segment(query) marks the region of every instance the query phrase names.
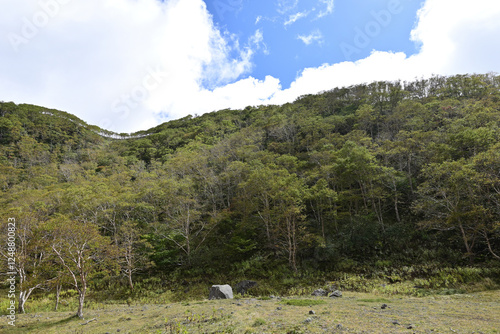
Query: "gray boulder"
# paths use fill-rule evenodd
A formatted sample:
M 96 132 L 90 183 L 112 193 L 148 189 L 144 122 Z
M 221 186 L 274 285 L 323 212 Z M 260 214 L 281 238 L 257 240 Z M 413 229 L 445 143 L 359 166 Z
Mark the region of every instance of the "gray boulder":
M 230 285 L 213 285 L 210 290 L 209 295 L 209 300 L 218 299 L 233 299 L 233 294 L 232 289 Z
M 242 295 L 244 295 L 247 291 L 249 289 L 255 286 L 257 286 L 257 282 L 249 280 L 245 280 L 241 282 L 237 284 L 236 284 L 235 288 L 236 292 Z
M 327 292 L 323 289 L 318 289 L 316 290 L 310 295 L 315 296 L 321 297 L 322 296 L 327 296 Z

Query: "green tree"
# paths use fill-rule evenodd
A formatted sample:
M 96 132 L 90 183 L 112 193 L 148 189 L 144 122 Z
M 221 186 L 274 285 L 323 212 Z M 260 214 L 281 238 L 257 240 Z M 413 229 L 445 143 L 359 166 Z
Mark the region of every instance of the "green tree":
M 311 209 L 315 219 L 319 224 L 323 241 L 324 243 L 326 239 L 326 226 L 329 221 L 335 220 L 336 214 L 335 203 L 338 199 L 337 193 L 329 187 L 328 182 L 324 178 L 320 178 L 309 190 L 307 194 L 307 199 L 309 200 Z
M 122 273 L 127 277 L 128 283 L 131 290 L 134 288 L 133 279 L 133 274 L 141 270 L 146 269 L 153 264 L 148 259 L 146 251 L 151 248 L 151 245 L 145 240 L 141 238 L 140 231 L 138 224 L 128 221 L 120 227 L 118 234 L 118 240 L 119 258 L 120 260 Z
M 44 223 L 52 210 L 49 204 L 45 203 L 42 199 L 48 197 L 48 192 L 43 190 L 33 190 L 27 191 L 14 192 L 12 195 L 12 201 L 6 209 L 1 211 L 3 217 L 14 217 L 15 233 L 16 239 L 15 244 L 16 248 L 15 257 L 15 270 L 18 274 L 19 280 L 19 290 L 18 309 L 20 313 L 25 313 L 25 306 L 27 301 L 35 290 L 47 287 L 48 283 L 55 278 L 51 275 L 50 266 L 50 251 L 47 245 L 47 235 L 44 227 Z M 9 225 L 7 221 L 2 222 L 2 230 L 8 231 Z M 7 254 L 6 249 L 1 249 L 1 254 L 7 258 Z
M 265 238 L 269 249 L 276 251 L 284 251 L 288 256 L 288 261 L 291 268 L 295 271 L 297 270 L 297 260 L 296 258 L 299 246 L 305 235 L 304 222 L 304 202 L 306 195 L 306 188 L 304 182 L 294 173 L 290 173 L 287 169 L 279 167 L 272 163 L 264 165 L 259 162 L 255 162 L 254 168 L 250 173 L 247 181 L 240 184 L 242 190 L 246 205 L 251 204 L 250 212 L 258 217 L 264 226 L 265 234 Z
M 495 259 L 500 259 L 500 251 L 494 248 L 495 243 L 500 239 L 500 224 L 499 220 L 500 214 L 500 145 L 496 144 L 487 151 L 479 154 L 473 160 L 474 168 L 479 174 L 479 183 L 481 187 L 481 202 L 485 209 L 485 215 L 483 216 L 481 234 L 485 241 L 489 252 Z
M 355 127 L 367 132 L 372 137 L 378 132 L 378 128 L 381 122 L 380 119 L 381 118 L 380 111 L 373 108 L 373 106 L 371 105 L 364 104 L 357 109 L 355 114 L 357 123 Z
M 94 274 L 98 272 L 102 273 L 107 270 L 118 270 L 115 259 L 117 258 L 117 249 L 111 245 L 109 238 L 100 235 L 97 226 L 91 223 L 84 223 L 77 221 L 71 221 L 67 216 L 58 216 L 51 220 L 48 225 L 51 233 L 50 245 L 58 262 L 65 270 L 71 278 L 71 284 L 78 292 L 78 309 L 76 314 L 79 318 L 83 318 L 83 313 L 84 303 L 88 288 L 89 281 Z
M 447 161 L 440 164 L 436 163 L 426 166 L 422 172 L 425 181 L 420 184 L 418 190 L 419 198 L 414 205 L 415 211 L 422 214 L 428 219 L 421 223 L 423 227 L 441 230 L 458 230 L 466 250 L 466 254 L 472 261 L 481 221 L 484 215 L 484 208 L 481 202 L 479 176 L 470 161 L 462 159 L 457 161 Z

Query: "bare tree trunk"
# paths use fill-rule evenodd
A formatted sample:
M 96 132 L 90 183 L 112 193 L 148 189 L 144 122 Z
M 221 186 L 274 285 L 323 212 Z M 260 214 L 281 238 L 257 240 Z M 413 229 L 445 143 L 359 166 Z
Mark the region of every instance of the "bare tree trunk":
M 292 218 L 292 243 L 293 247 L 292 260 L 292 267 L 295 272 L 297 272 L 296 256 L 297 252 L 297 245 L 296 228 L 296 224 L 295 219 Z
M 131 290 L 133 290 L 134 287 L 132 279 L 132 268 L 129 268 L 128 273 L 128 279 L 129 285 Z
M 394 200 L 394 205 L 396 216 L 397 222 L 400 223 L 401 223 L 401 220 L 398 207 L 398 197 L 396 193 Z
M 56 311 L 58 310 L 58 306 L 60 301 L 60 293 L 62 288 L 62 284 L 58 283 L 56 286 L 56 298 L 54 311 Z
M 394 189 L 394 206 L 396 217 L 398 223 L 401 223 L 401 221 L 398 206 L 398 199 L 397 186 L 395 180 L 393 179 L 392 181 Z
M 79 292 L 79 303 L 78 308 L 77 315 L 79 318 L 83 318 L 83 313 L 84 301 L 85 297 L 86 287 L 82 287 L 82 288 Z
M 469 258 L 470 264 L 472 265 L 474 261 L 473 256 L 472 249 L 474 245 L 474 240 L 475 242 L 474 238 L 471 243 L 469 243 L 469 239 L 466 234 L 465 230 L 461 222 L 459 222 L 459 227 L 462 235 L 463 241 L 465 245 L 467 253 L 467 255 Z
M 19 313 L 25 313 L 25 304 L 28 299 L 33 291 L 41 285 L 38 285 L 29 289 L 20 291 L 19 295 L 18 308 Z
M 191 230 L 190 209 L 188 204 L 187 209 L 187 217 L 185 223 L 184 230 L 186 241 L 186 250 L 188 266 L 191 266 L 191 240 L 190 238 L 191 234 Z
M 79 293 L 79 304 L 77 314 L 78 318 L 83 318 L 83 310 L 84 302 L 87 286 L 87 282 L 86 275 L 81 266 L 77 269 L 77 272 L 72 270 L 67 264 L 62 255 L 60 251 L 58 251 L 53 245 L 52 248 L 60 260 L 62 265 L 66 268 L 71 275 L 73 279 L 74 284 L 73 284 Z M 78 260 L 79 264 L 81 260 L 81 254 L 79 253 Z M 80 281 L 81 284 L 79 284 L 79 279 Z
M 134 258 L 133 245 L 133 241 L 129 239 L 128 242 L 125 255 L 126 263 L 127 266 L 126 271 L 130 288 L 132 291 L 134 287 L 132 279 L 132 275 L 134 267 Z
M 333 218 L 334 222 L 335 230 L 338 234 L 339 229 L 338 228 L 337 212 L 338 210 L 337 205 L 337 201 L 333 201 L 334 214 Z M 334 190 L 335 192 L 335 189 Z
M 487 243 L 488 248 L 490 252 L 495 258 L 500 260 L 500 256 L 496 254 L 493 250 L 486 231 L 483 231 L 483 234 Z
M 289 264 L 293 271 L 297 273 L 296 258 L 296 251 L 297 245 L 295 231 L 295 222 L 293 218 L 288 217 L 287 219 L 286 217 L 287 228 L 287 232 L 289 260 Z
M 21 291 L 19 294 L 18 309 L 19 313 L 25 313 L 25 310 L 24 306 L 27 299 L 26 294 L 28 292 L 24 291 Z
M 268 245 L 272 245 L 272 241 L 270 229 L 270 220 L 271 220 L 269 212 L 270 212 L 270 206 L 269 199 L 265 195 L 263 199 L 264 211 L 264 216 L 262 215 L 260 211 L 258 211 L 258 213 L 260 217 L 263 221 L 265 225 L 266 233 L 266 234 Z
M 408 175 L 408 179 L 410 188 L 410 193 L 412 197 L 414 193 L 412 178 L 411 167 L 411 153 L 409 153 L 408 156 L 408 172 L 407 170 Z

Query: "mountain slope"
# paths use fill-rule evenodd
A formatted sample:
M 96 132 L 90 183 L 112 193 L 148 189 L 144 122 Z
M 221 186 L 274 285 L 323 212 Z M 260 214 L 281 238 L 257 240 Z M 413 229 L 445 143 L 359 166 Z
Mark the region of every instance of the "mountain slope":
M 54 248 L 39 240 L 56 240 L 64 224 L 93 228 L 115 249 L 109 253 L 131 287 L 135 278 L 167 275 L 172 272 L 187 276 L 215 277 L 223 272 L 252 277 L 273 276 L 272 272 L 345 271 L 386 276 L 395 281 L 435 274 L 445 265 L 486 264 L 498 259 L 500 252 L 500 191 L 500 77 L 490 74 L 439 77 L 407 83 L 395 82 L 378 82 L 333 90 L 316 95 L 303 96 L 293 103 L 277 106 L 248 107 L 242 110 L 226 110 L 164 123 L 154 128 L 129 135 L 111 133 L 90 125 L 67 113 L 28 105 L 0 104 L 0 177 L 2 217 L 16 217 L 18 224 L 32 231 L 32 243 L 52 256 Z M 409 267 L 415 269 L 391 275 L 393 269 Z M 38 277 L 50 279 L 53 271 L 46 269 Z M 117 277 L 116 267 L 105 275 Z

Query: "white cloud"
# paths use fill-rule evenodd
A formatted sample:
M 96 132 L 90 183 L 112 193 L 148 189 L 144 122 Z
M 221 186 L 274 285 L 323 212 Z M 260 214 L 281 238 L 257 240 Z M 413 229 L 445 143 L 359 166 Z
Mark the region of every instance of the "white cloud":
M 344 62 L 336 64 L 325 64 L 316 68 L 305 68 L 288 89 L 281 90 L 274 95 L 270 102 L 280 104 L 291 101 L 302 95 L 314 93 L 338 87 L 380 80 L 411 80 L 422 77 L 428 77 L 434 74 L 449 75 L 464 73 L 473 73 L 500 72 L 500 64 L 497 59 L 500 52 L 500 43 L 497 42 L 500 35 L 500 2 L 495 0 L 478 0 L 473 3 L 463 0 L 427 0 L 419 12 L 417 24 L 411 35 L 411 39 L 421 47 L 418 53 L 411 56 L 401 53 L 373 51 L 369 57 L 355 62 Z
M 401 53 L 373 51 L 369 57 L 355 62 L 345 62 L 304 69 L 288 89 L 283 89 L 278 79 L 268 76 L 263 81 L 254 78 L 238 79 L 252 71 L 255 52 L 266 52 L 264 31 L 258 30 L 247 41 L 240 41 L 233 35 L 222 32 L 216 28 L 202 0 L 171 0 L 164 2 L 153 0 L 98 0 L 76 1 L 65 0 L 19 1 L 0 0 L 3 9 L 0 14 L 0 100 L 30 103 L 68 111 L 91 123 L 119 132 L 146 129 L 166 120 L 162 115 L 175 118 L 227 108 L 242 108 L 248 105 L 283 103 L 295 100 L 298 96 L 342 86 L 378 80 L 411 79 L 434 74 L 448 74 L 495 71 L 500 72 L 498 57 L 500 53 L 500 0 L 477 0 L 473 3 L 463 0 L 426 0 L 418 15 L 418 20 L 410 38 L 421 46 L 419 52 L 411 56 Z M 280 0 L 280 10 L 293 10 L 297 5 L 297 0 Z M 304 43 L 319 41 L 318 35 L 303 36 Z M 333 10 L 333 1 L 323 1 L 328 11 L 330 2 Z M 52 4 L 44 9 L 40 4 Z
M 374 51 L 369 57 L 355 62 L 344 62 L 332 65 L 325 64 L 317 68 L 306 68 L 300 75 L 291 85 L 291 87 L 276 93 L 271 101 L 274 104 L 282 104 L 291 101 L 302 95 L 315 93 L 333 88 L 381 80 L 410 79 L 421 76 L 420 68 L 411 65 L 415 63 L 415 59 L 409 58 L 403 53 L 378 52 Z
M 289 16 L 288 20 L 284 22 L 285 27 L 289 25 L 294 23 L 300 19 L 303 18 L 308 17 L 306 16 L 310 13 L 306 12 L 299 12 L 295 14 Z
M 318 14 L 317 18 L 321 18 L 330 14 L 333 13 L 334 7 L 334 0 L 319 0 L 319 1 L 325 8 Z
M 304 44 L 309 45 L 313 43 L 313 42 L 317 42 L 321 44 L 321 43 L 323 40 L 323 36 L 319 30 L 316 30 L 314 31 L 308 35 L 299 35 L 298 34 L 297 39 L 301 40 Z
M 3 9 L 0 13 L 0 30 L 5 37 L 0 40 L 0 99 L 41 105 L 64 110 L 74 113 L 88 122 L 116 131 L 132 131 L 146 128 L 156 124 L 159 112 L 179 116 L 194 112 L 203 113 L 208 105 L 197 97 L 208 87 L 216 87 L 233 81 L 251 70 L 253 53 L 263 45 L 262 31 L 258 31 L 247 41 L 241 44 L 236 37 L 216 29 L 202 0 L 174 0 L 163 2 L 155 0 L 93 0 L 81 1 L 59 0 L 25 1 L 14 2 L 6 0 L 0 0 Z M 195 101 L 199 104 L 188 109 L 182 106 L 184 101 Z
M 277 12 L 281 14 L 285 14 L 295 9 L 298 5 L 298 0 L 277 0 Z
M 500 71 L 500 64 L 497 59 L 500 52 L 500 44 L 497 37 L 500 36 L 500 2 L 495 0 L 479 0 L 472 2 L 464 0 L 427 0 L 419 12 L 419 21 L 417 27 L 412 31 L 411 38 L 422 45 L 419 57 L 424 65 L 436 67 L 436 71 L 445 74 L 451 74 L 459 72 L 475 72 Z

